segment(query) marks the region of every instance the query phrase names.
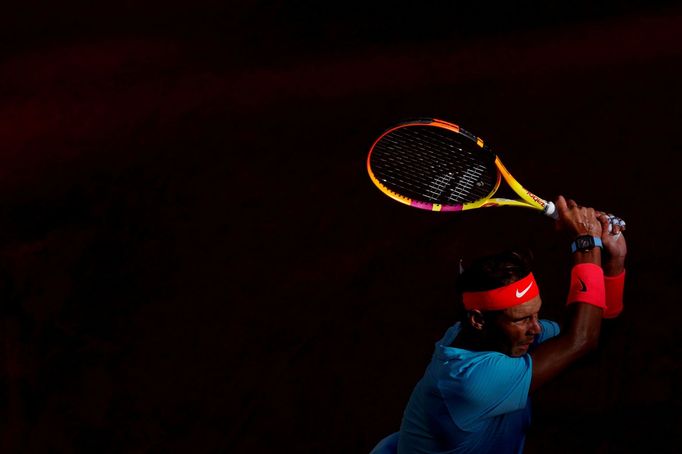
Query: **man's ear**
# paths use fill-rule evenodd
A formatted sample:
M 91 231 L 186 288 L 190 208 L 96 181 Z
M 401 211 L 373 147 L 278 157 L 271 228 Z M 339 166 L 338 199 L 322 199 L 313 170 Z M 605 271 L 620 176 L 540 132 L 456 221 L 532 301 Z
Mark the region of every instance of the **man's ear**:
M 477 330 L 482 330 L 485 324 L 485 321 L 482 313 L 478 309 L 471 310 L 467 312 L 467 320 L 470 326 Z

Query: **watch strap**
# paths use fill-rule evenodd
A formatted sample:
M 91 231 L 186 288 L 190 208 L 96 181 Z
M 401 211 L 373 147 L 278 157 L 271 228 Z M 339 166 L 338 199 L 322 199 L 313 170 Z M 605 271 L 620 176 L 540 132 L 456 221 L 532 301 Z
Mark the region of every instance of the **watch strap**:
M 600 237 L 592 236 L 593 242 L 595 247 L 603 248 L 603 244 L 601 239 Z M 571 253 L 577 252 L 578 248 L 578 247 L 576 239 L 571 244 Z M 583 237 L 586 236 L 590 236 L 588 235 L 583 235 Z

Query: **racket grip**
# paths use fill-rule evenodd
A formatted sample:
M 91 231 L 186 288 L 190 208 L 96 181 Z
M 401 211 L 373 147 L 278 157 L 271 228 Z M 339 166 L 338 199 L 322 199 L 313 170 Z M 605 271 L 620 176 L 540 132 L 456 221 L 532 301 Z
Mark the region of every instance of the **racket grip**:
M 555 204 L 551 201 L 548 201 L 545 206 L 543 211 L 545 215 L 546 215 L 556 220 L 557 219 L 559 218 L 558 212 L 557 212 Z
M 548 200 L 543 211 L 544 214 L 556 220 L 559 216 L 554 203 Z M 615 216 L 611 214 L 608 215 L 609 223 L 609 232 L 611 232 L 614 225 L 619 225 L 623 231 L 625 230 L 626 224 L 622 219 Z
M 626 223 L 622 219 L 615 216 L 616 215 L 609 214 L 607 215 L 609 222 L 609 234 L 612 230 L 613 225 L 619 225 L 621 228 L 621 230 L 625 230 L 626 226 Z

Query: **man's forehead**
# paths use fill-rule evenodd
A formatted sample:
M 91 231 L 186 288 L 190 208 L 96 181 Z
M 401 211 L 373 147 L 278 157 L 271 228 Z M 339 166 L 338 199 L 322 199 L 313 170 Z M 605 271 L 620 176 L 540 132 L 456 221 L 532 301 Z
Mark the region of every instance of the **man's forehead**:
M 505 313 L 509 316 L 515 318 L 523 317 L 537 313 L 540 309 L 542 301 L 539 295 L 526 302 L 516 306 L 511 307 L 505 310 Z

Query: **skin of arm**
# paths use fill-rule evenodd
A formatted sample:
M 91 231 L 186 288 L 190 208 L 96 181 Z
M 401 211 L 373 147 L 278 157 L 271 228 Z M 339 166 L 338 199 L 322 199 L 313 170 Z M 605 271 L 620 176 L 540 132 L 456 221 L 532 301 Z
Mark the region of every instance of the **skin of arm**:
M 567 305 L 567 322 L 561 334 L 539 345 L 531 354 L 533 361 L 533 370 L 530 390 L 533 391 L 552 379 L 582 357 L 597 347 L 600 333 L 603 310 L 593 305 L 579 302 Z M 589 235 L 602 237 L 605 217 L 598 213 L 592 208 L 578 206 L 573 200 L 566 200 L 563 196 L 559 196 L 556 202 L 559 218 L 557 222 L 557 228 L 566 232 L 573 238 L 582 235 Z M 596 247 L 590 251 L 573 253 L 573 264 L 590 263 L 602 266 L 602 254 L 600 248 Z M 613 264 L 613 269 L 618 270 L 618 259 Z

